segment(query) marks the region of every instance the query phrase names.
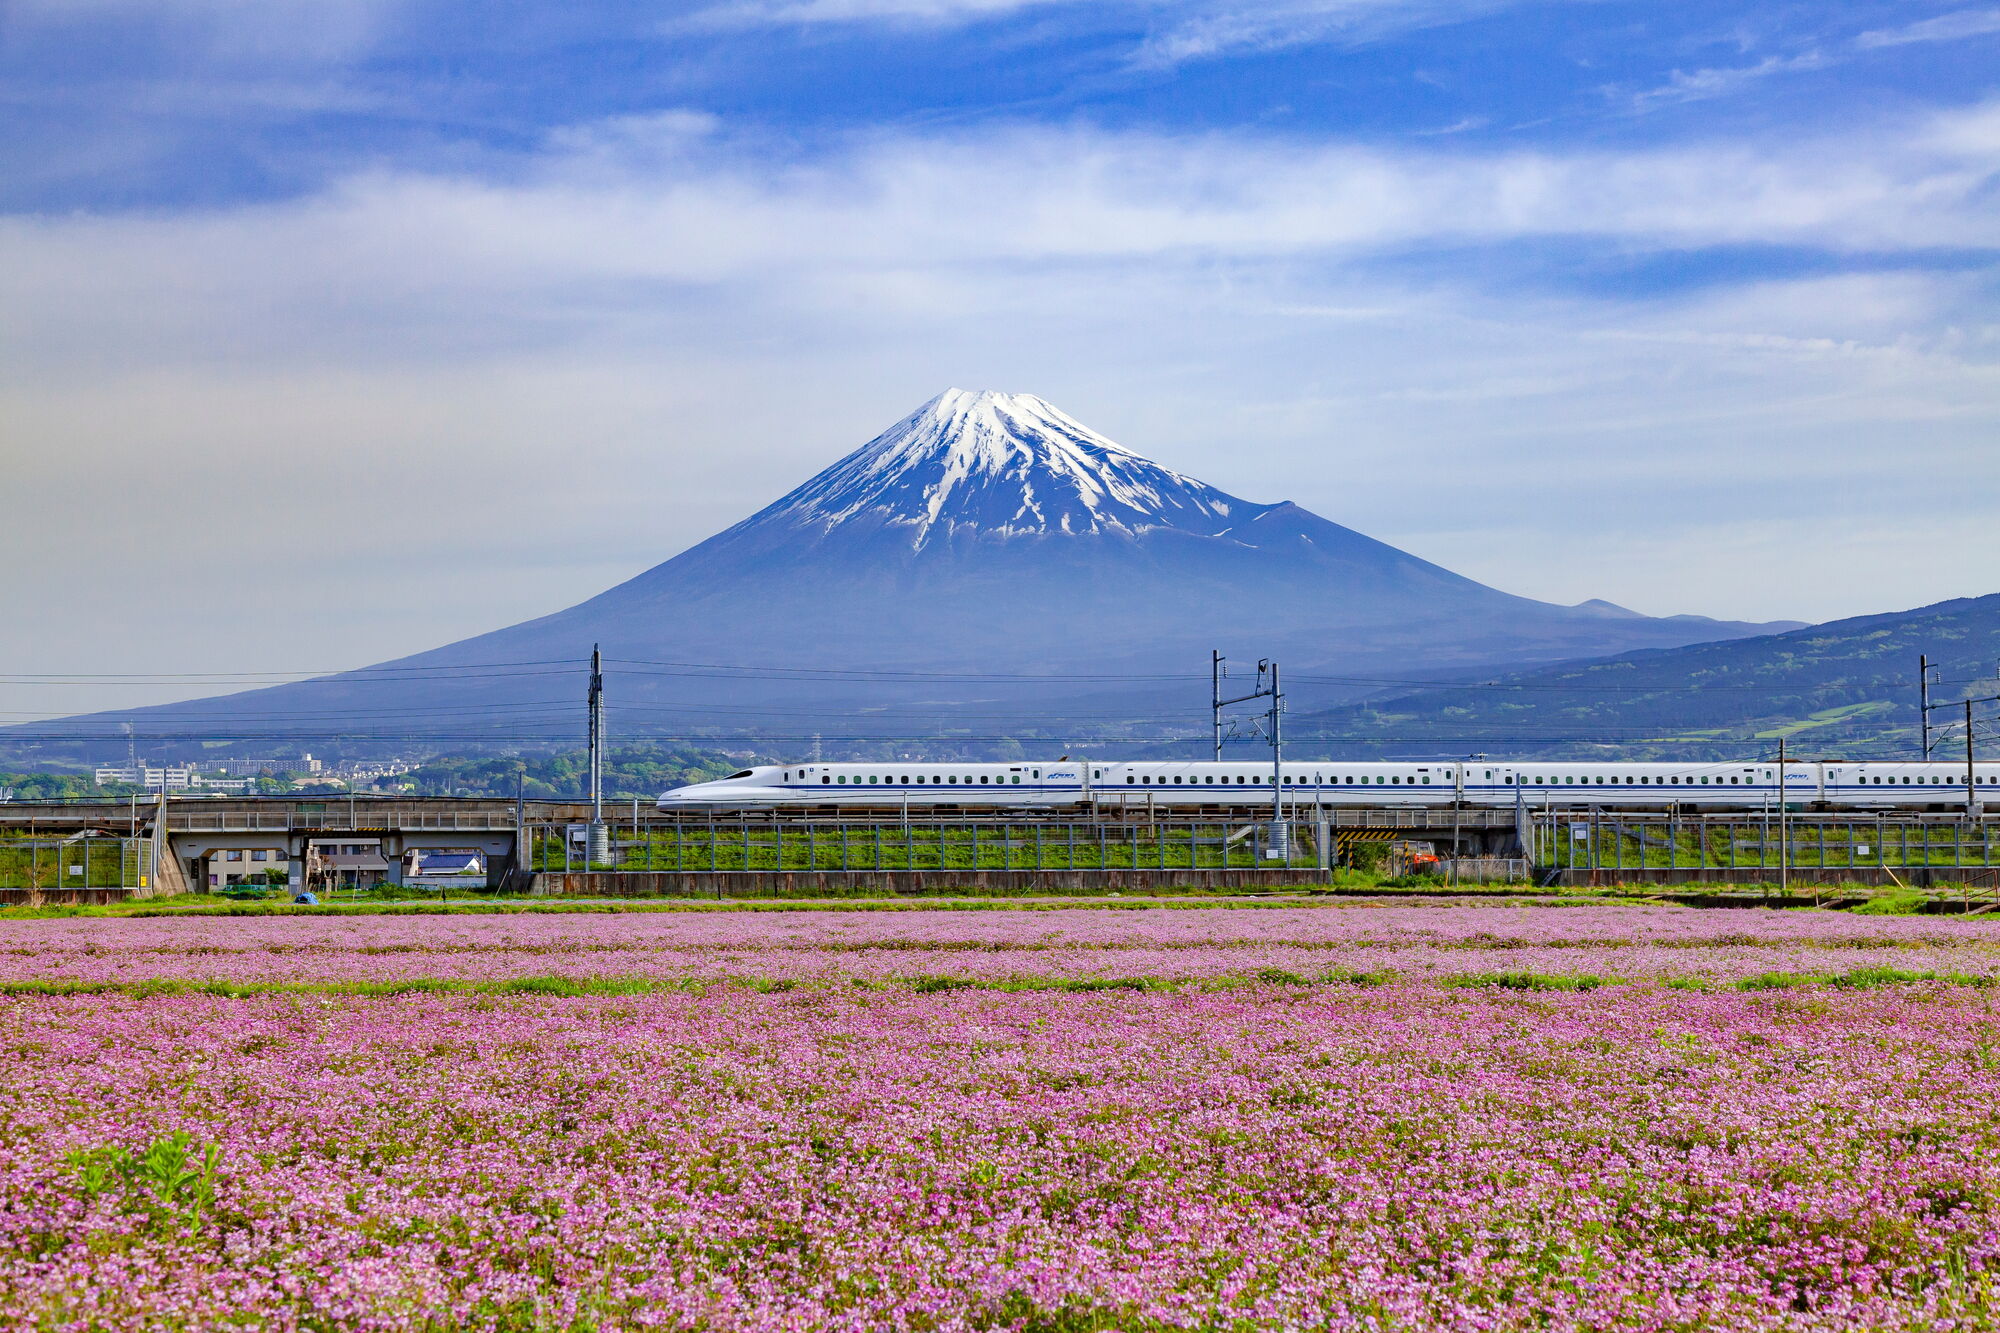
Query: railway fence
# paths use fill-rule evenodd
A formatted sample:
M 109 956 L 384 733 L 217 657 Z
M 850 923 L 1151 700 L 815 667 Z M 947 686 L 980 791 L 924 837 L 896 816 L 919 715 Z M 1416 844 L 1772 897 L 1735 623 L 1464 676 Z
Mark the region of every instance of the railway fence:
M 37 892 L 90 889 L 137 889 L 148 871 L 153 840 L 148 836 L 101 835 L 80 833 L 66 837 L 0 837 L 0 888 Z
M 1698 870 L 1731 874 L 1781 872 L 1818 875 L 1849 871 L 1940 870 L 1983 870 L 2000 868 L 2000 819 L 1942 815 L 1866 815 L 1772 811 L 1696 815 L 1608 810 L 1535 812 L 1529 826 L 1531 859 L 1540 867 L 1567 871 Z
M 588 862 L 574 827 L 531 828 L 525 868 L 541 873 L 740 874 L 781 872 L 842 873 L 1013 871 L 1253 871 L 1327 868 L 1337 855 L 1335 837 L 1307 824 L 1274 841 L 1268 823 L 1240 819 L 1225 821 L 1158 820 L 1148 823 L 1062 821 L 996 822 L 973 820 L 890 822 L 858 820 L 766 821 L 745 818 L 646 824 L 612 830 L 609 860 Z

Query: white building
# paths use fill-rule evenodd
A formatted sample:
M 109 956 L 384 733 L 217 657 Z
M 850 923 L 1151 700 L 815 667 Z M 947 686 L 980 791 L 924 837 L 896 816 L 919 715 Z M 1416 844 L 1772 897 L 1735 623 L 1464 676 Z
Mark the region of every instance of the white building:
M 100 786 L 110 783 L 120 783 L 142 787 L 148 790 L 184 791 L 199 784 L 196 770 L 191 767 L 182 767 L 138 765 L 134 766 L 100 767 L 94 770 L 94 781 Z

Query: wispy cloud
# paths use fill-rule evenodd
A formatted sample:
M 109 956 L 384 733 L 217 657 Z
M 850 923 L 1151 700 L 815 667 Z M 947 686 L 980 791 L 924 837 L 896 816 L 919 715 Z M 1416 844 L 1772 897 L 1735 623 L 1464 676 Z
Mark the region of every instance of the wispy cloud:
M 1701 68 L 1693 71 L 1675 70 L 1665 84 L 1636 92 L 1615 88 L 1604 90 L 1642 112 L 1659 106 L 1702 101 L 1736 94 L 1773 77 L 1829 70 L 1872 51 L 1914 44 L 1956 41 L 2000 33 L 2000 9 L 1959 10 L 1898 28 L 1873 30 L 1790 54 L 1773 54 L 1751 65 Z
M 2000 9 L 1967 9 L 1943 15 L 1898 28 L 1869 31 L 1860 35 L 1854 44 L 1861 49 L 1873 49 L 1923 43 L 1956 41 L 2000 32 Z
M 1005 17 L 1027 10 L 1091 3 L 1146 4 L 1150 0 L 727 0 L 696 12 L 692 20 L 696 25 L 714 28 L 883 22 L 908 22 L 946 25 L 970 23 Z
M 1823 69 L 1832 61 L 1823 51 L 1811 50 L 1796 55 L 1768 57 L 1753 65 L 1705 68 L 1693 71 L 1675 70 L 1665 84 L 1629 95 L 1633 109 L 1643 111 L 1658 106 L 1701 101 L 1734 94 L 1771 77 Z
M 14 0 L 0 9 L 0 33 L 16 43 L 53 35 L 66 40 L 78 33 L 98 28 L 156 43 L 181 58 L 216 63 L 268 65 L 324 62 L 342 59 L 368 47 L 402 14 L 413 7 L 414 0 L 287 0 L 276 4 L 263 0 Z
M 1559 3 L 1565 0 L 1264 0 L 1255 4 L 1236 0 L 726 0 L 694 14 L 693 24 L 709 28 L 876 23 L 959 25 L 1006 18 L 1029 11 L 1089 7 L 1098 18 L 1106 11 L 1124 11 L 1154 29 L 1131 52 L 1134 65 L 1165 68 L 1228 55 L 1256 53 L 1321 42 L 1372 40 L 1388 34 L 1457 22 L 1530 3 Z
M 1133 59 L 1137 65 L 1166 67 L 1232 55 L 1253 54 L 1318 43 L 1373 41 L 1392 34 L 1466 21 L 1523 4 L 1532 0 L 1270 0 L 1260 4 L 1192 4 L 1179 6 L 1162 28 L 1139 47 Z

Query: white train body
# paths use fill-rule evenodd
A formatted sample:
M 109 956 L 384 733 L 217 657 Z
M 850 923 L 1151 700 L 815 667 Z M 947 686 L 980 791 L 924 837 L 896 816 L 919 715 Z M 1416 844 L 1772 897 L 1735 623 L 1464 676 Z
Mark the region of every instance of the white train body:
M 1968 800 L 1966 765 L 1934 762 L 1823 762 L 1787 764 L 1781 789 L 1777 763 L 1633 763 L 1470 760 L 1426 763 L 1306 761 L 1284 763 L 1279 782 L 1286 803 L 1332 806 L 1453 805 L 1762 807 L 1777 802 L 1855 809 L 1925 808 L 1962 809 Z M 1269 807 L 1274 799 L 1271 764 L 1194 762 L 1027 762 L 1019 763 L 834 763 L 760 767 L 663 793 L 660 810 L 768 810 L 811 807 L 1005 810 L 1076 806 Z M 1974 770 L 1975 800 L 2000 800 L 2000 764 L 1978 764 Z

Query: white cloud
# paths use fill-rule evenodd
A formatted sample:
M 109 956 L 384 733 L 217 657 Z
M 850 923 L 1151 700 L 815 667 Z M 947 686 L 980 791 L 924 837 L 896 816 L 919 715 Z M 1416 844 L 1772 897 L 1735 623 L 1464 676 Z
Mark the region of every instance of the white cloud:
M 697 113 L 608 122 L 554 136 L 539 163 L 504 180 L 395 171 L 355 177 L 309 199 L 172 214 L 0 220 L 0 415 L 12 489 L 46 499 L 9 515 L 17 550 L 61 552 L 62 579 L 16 579 L 6 608 L 16 623 L 67 624 L 85 644 L 124 634 L 164 659 L 204 663 L 222 616 L 307 605 L 336 665 L 383 658 L 574 601 L 735 520 L 948 383 L 996 383 L 1037 391 L 1134 446 L 1256 500 L 1288 497 L 1518 592 L 1752 617 L 1830 615 L 1932 596 L 1937 562 L 1914 549 L 1860 593 L 1821 576 L 1826 552 L 1756 535 L 1767 513 L 1834 528 L 1898 506 L 1965 530 L 1964 561 L 2000 562 L 2000 532 L 1967 519 L 1995 480 L 1990 441 L 2000 424 L 2000 331 L 1979 277 L 1939 272 L 1720 283 L 1694 296 L 1645 298 L 1484 290 L 1471 273 L 1441 267 L 1421 281 L 1391 276 L 1378 256 L 1580 239 L 1634 253 L 1743 242 L 1870 251 L 1992 244 L 1988 196 L 2000 162 L 1999 105 L 1862 136 L 1625 152 L 1398 151 L 1270 138 L 1039 131 L 870 138 L 831 158 L 797 161 Z M 171 613 L 120 599 L 134 564 L 165 550 L 188 576 Z M 1554 560 L 1549 514 L 1592 513 L 1589 559 Z M 1674 534 L 1733 526 L 1739 538 L 1656 560 Z M 255 660 L 297 666 L 315 645 L 291 636 Z M 440 504 L 473 517 L 462 530 L 408 521 Z M 1767 578 L 1734 579 L 1745 544 Z
M 1461 22 L 1531 2 L 1527 0 L 1269 0 L 1256 4 L 1200 4 L 1184 6 L 1166 27 L 1143 42 L 1134 59 L 1140 66 L 1171 66 L 1236 54 L 1252 54 L 1329 41 L 1362 42 L 1409 30 Z
M 695 20 L 703 26 L 718 27 L 773 26 L 899 21 L 944 24 L 961 24 L 1008 16 L 1025 10 L 1080 4 L 1088 0 L 732 0 L 698 12 Z M 1109 0 L 1113 3 L 1149 3 L 1149 0 Z
M 1751 66 L 1705 68 L 1691 72 L 1674 70 L 1666 84 L 1631 95 L 1631 102 L 1636 109 L 1646 110 L 1658 105 L 1700 101 L 1732 94 L 1772 76 L 1825 69 L 1832 61 L 1824 53 L 1814 50 L 1791 56 L 1770 56 Z
M 1089 7 L 1098 12 L 1121 9 L 1158 26 L 1132 53 L 1135 65 L 1160 68 L 1232 54 L 1261 52 L 1326 41 L 1364 41 L 1395 32 L 1462 21 L 1525 4 L 1567 0 L 1262 0 L 1255 4 L 1234 0 L 1095 0 Z M 965 25 L 1038 10 L 1082 7 L 1088 0 L 726 0 L 696 13 L 693 24 L 710 28 L 877 23 Z
M 61 37 L 86 27 L 113 26 L 124 30 L 140 24 L 150 40 L 169 42 L 177 59 L 260 67 L 339 61 L 369 47 L 411 5 L 411 0 L 169 0 L 12 0 L 0 10 L 0 35 L 15 43 Z
M 1921 43 L 1964 40 L 1968 38 L 2000 33 L 2000 8 L 1957 11 L 1898 28 L 1871 31 L 1861 34 L 1855 44 L 1865 50 Z

